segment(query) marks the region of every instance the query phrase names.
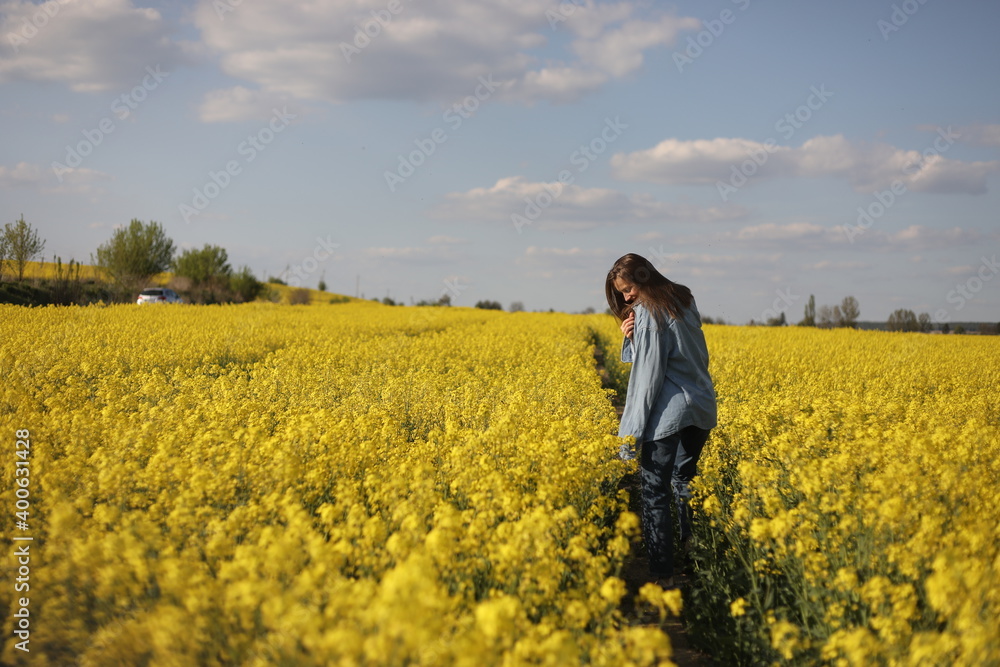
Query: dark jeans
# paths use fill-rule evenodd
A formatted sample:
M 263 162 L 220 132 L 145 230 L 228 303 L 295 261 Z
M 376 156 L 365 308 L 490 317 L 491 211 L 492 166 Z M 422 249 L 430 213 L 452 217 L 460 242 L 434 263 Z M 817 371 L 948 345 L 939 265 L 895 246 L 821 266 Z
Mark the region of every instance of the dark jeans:
M 640 470 L 643 535 L 648 554 L 651 574 L 653 578 L 666 578 L 672 576 L 674 571 L 673 536 L 671 513 L 675 497 L 681 541 L 687 540 L 691 533 L 691 512 L 688 501 L 691 495 L 689 485 L 696 474 L 698 460 L 709 435 L 709 431 L 692 426 L 664 438 L 641 443 Z

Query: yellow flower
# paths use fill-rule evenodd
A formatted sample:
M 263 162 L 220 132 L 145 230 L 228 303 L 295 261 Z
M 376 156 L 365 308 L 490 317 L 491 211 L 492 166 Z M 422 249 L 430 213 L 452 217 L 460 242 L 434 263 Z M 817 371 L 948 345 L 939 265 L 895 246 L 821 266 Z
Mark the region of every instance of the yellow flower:
M 742 616 L 745 614 L 747 603 L 744 598 L 740 597 L 733 601 L 730 605 L 730 613 L 734 618 Z

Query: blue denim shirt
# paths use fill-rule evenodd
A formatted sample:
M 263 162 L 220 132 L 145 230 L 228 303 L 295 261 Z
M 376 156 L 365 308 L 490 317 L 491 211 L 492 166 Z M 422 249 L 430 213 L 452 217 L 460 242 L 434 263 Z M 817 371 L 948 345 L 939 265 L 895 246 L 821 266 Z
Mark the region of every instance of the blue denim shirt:
M 628 383 L 626 403 L 620 424 L 619 437 L 634 436 L 637 443 L 667 437 L 691 425 L 708 430 L 717 425 L 717 407 L 715 390 L 708 369 L 709 357 L 697 306 L 694 301 L 679 320 L 666 315 L 666 328 L 660 329 L 651 312 L 641 304 L 634 305 L 635 320 L 632 340 L 624 338 L 620 360 L 633 364 Z M 623 458 L 631 458 L 623 445 Z

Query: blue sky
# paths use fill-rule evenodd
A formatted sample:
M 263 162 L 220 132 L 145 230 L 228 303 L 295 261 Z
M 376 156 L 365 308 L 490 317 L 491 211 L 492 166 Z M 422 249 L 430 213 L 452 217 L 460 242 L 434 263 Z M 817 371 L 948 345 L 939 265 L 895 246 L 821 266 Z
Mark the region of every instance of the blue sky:
M 47 240 L 45 255 L 86 261 L 117 227 L 135 219 L 161 222 L 179 249 L 221 244 L 234 265 L 314 288 L 322 276 L 331 291 L 408 302 L 449 294 L 456 305 L 521 301 L 528 310 L 604 310 L 603 279 L 615 259 L 628 251 L 645 255 L 667 276 L 692 288 L 702 313 L 738 324 L 784 312 L 797 322 L 811 293 L 821 307 L 854 295 L 864 320 L 885 320 L 897 307 L 928 313 L 937 321 L 1000 321 L 1000 219 L 1000 89 L 998 85 L 1000 5 L 987 1 L 707 2 L 450 2 L 427 0 L 141 2 L 137 0 L 11 0 L 0 4 L 3 27 L 0 49 L 0 199 L 6 223 L 23 215 Z

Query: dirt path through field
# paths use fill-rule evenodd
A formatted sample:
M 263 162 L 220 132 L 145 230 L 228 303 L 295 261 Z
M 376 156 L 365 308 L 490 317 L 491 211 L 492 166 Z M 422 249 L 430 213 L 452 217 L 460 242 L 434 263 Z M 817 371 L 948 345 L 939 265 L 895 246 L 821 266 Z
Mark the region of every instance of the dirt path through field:
M 710 657 L 692 646 L 683 619 L 670 616 L 662 622 L 657 618 L 644 617 L 639 609 L 635 608 L 634 601 L 639 589 L 650 580 L 647 560 L 641 540 L 636 540 L 632 545 L 631 553 L 624 563 L 622 575 L 627 587 L 628 593 L 623 600 L 621 609 L 626 622 L 632 625 L 651 625 L 660 627 L 670 638 L 672 649 L 672 660 L 680 667 L 709 667 L 713 664 Z M 624 489 L 629 493 L 629 510 L 640 515 L 638 475 L 634 473 L 625 476 L 618 487 Z M 612 383 L 603 363 L 603 352 L 595 346 L 594 356 L 596 369 L 605 387 L 610 388 Z M 622 396 L 616 396 L 613 402 L 620 419 L 625 404 Z M 682 584 L 682 594 L 686 587 Z

